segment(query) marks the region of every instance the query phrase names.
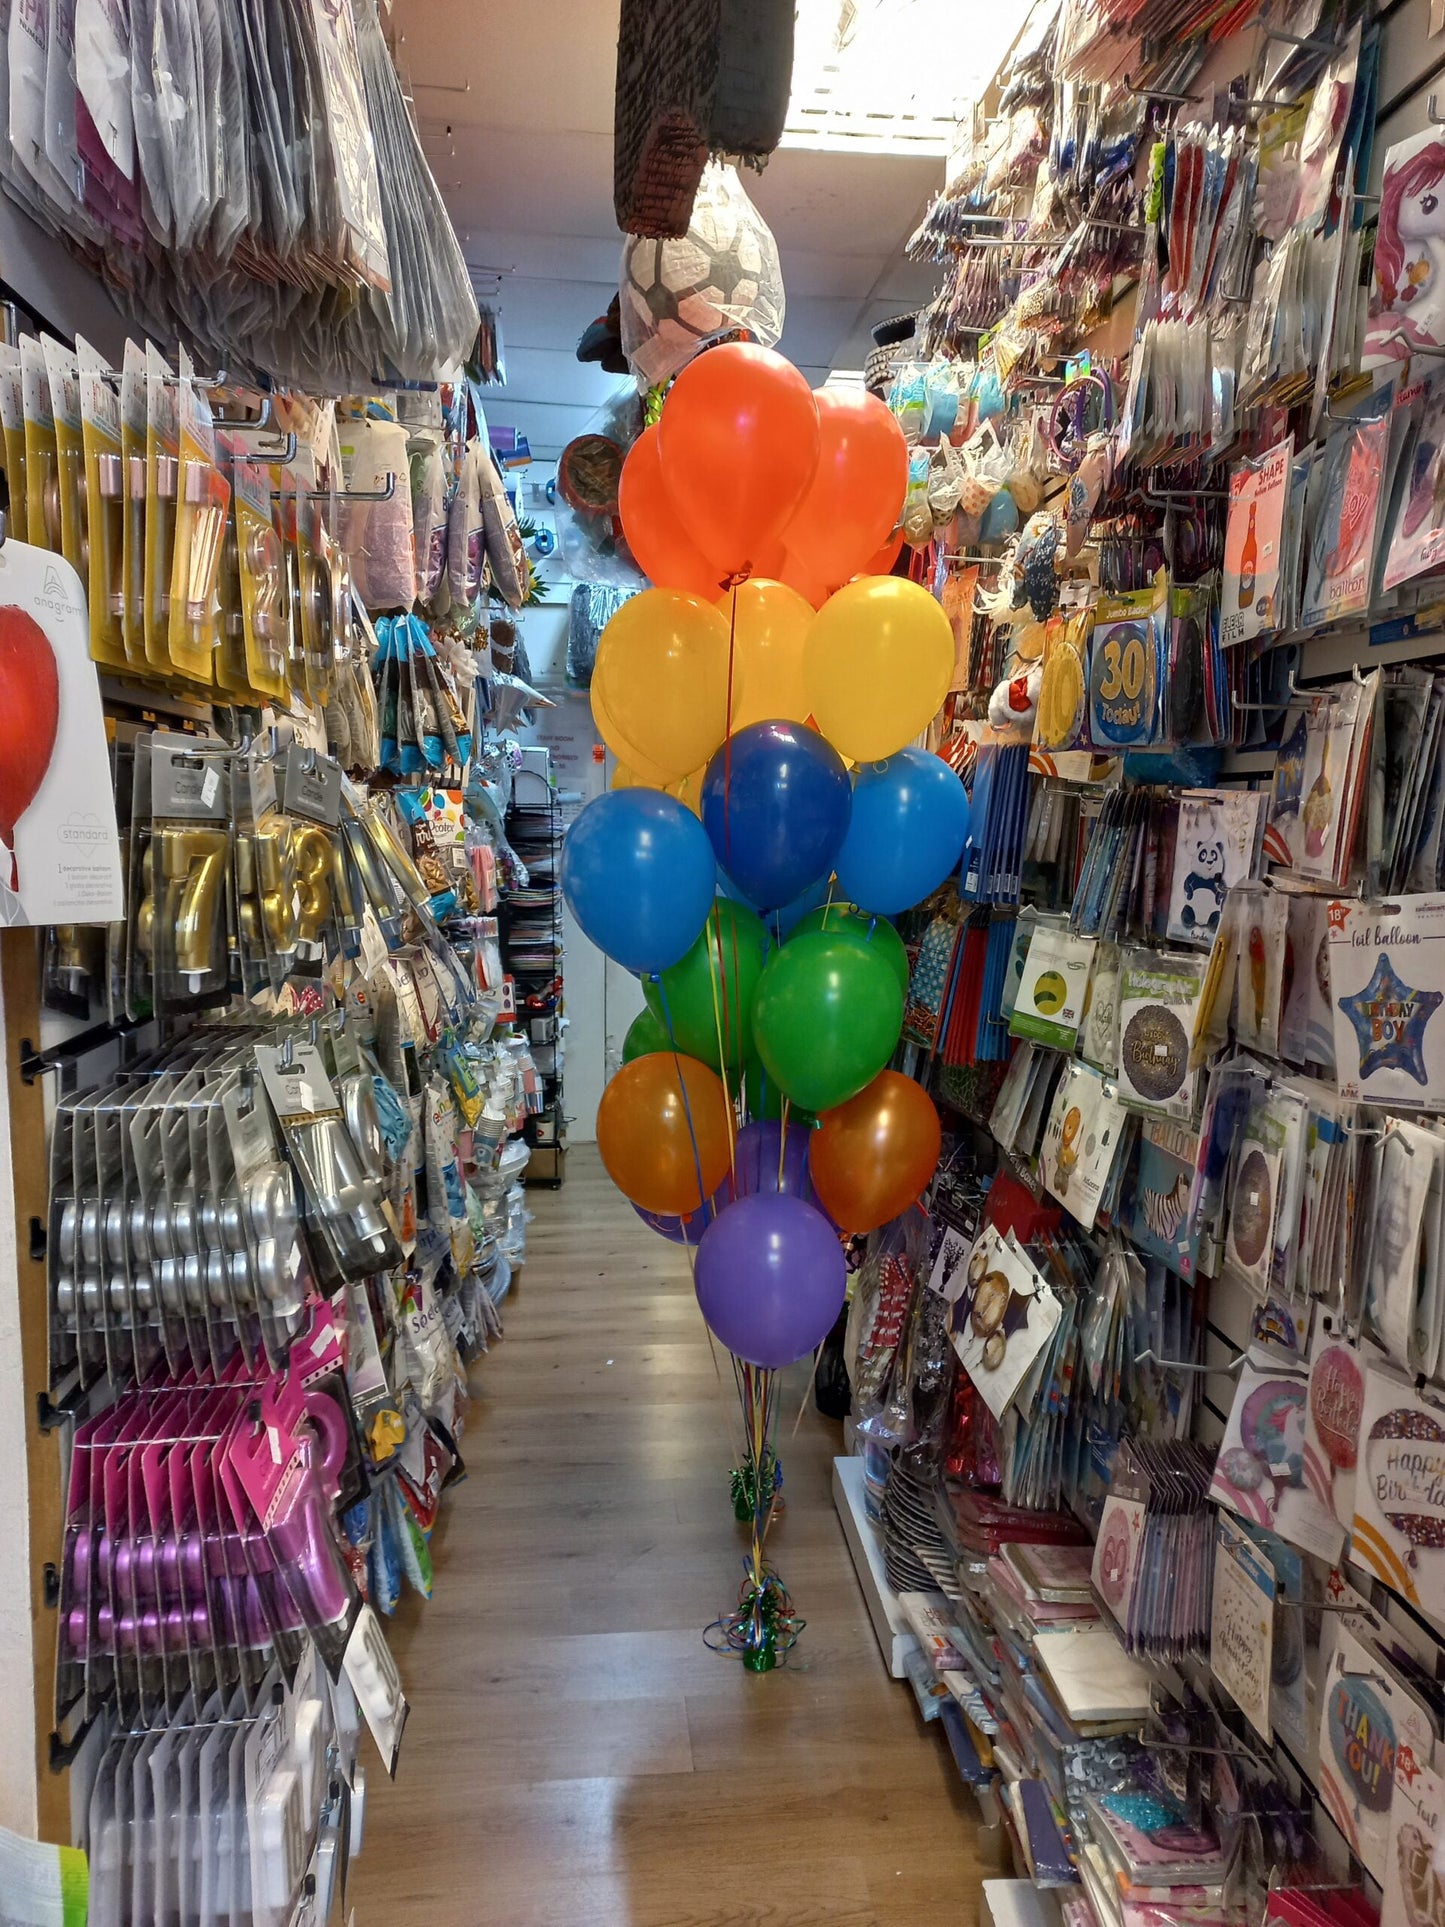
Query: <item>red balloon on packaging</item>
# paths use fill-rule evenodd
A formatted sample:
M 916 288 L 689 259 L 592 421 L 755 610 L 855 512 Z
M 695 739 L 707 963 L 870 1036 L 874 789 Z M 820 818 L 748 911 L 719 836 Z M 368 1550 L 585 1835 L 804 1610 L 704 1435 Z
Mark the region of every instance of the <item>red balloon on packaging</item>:
M 884 403 L 864 389 L 823 388 L 814 394 L 819 420 L 819 460 L 811 486 L 785 532 L 788 551 L 832 593 L 857 573 L 871 571 L 873 556 L 891 535 L 901 515 L 908 482 L 908 450 L 901 426 Z
M 629 452 L 623 466 L 619 488 L 619 510 L 624 536 L 640 569 L 655 586 L 677 589 L 711 598 L 717 596 L 721 575 L 700 551 L 678 519 L 662 475 L 657 426 L 646 427 Z
M 9 888 L 18 890 L 18 867 L 13 853 L 16 825 L 34 800 L 49 767 L 57 735 L 59 715 L 59 677 L 53 649 L 43 630 L 29 615 L 14 607 L 0 607 L 0 840 L 9 852 Z
M 819 445 L 818 412 L 806 380 L 790 362 L 774 352 L 744 343 L 727 343 L 702 352 L 681 371 L 664 405 L 658 429 L 662 477 L 681 525 L 726 583 L 762 572 L 762 563 L 804 499 L 817 466 Z

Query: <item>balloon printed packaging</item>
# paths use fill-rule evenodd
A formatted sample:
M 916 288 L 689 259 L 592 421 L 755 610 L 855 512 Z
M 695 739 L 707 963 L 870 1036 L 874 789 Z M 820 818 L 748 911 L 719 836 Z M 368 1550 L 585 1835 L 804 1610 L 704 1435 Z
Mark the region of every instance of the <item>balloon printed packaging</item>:
M 124 913 L 114 794 L 96 671 L 90 655 L 85 599 L 77 573 L 59 556 L 11 539 L 0 548 L 0 926 L 114 922 Z

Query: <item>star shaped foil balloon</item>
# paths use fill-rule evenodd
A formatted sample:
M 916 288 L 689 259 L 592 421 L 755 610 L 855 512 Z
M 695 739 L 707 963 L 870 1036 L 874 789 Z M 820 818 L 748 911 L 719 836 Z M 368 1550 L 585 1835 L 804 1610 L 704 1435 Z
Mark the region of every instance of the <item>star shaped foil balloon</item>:
M 1431 1017 L 1445 999 L 1444 993 L 1414 989 L 1399 976 L 1386 952 L 1380 952 L 1370 982 L 1356 994 L 1337 1000 L 1356 1033 L 1360 1052 L 1360 1077 L 1362 1082 L 1379 1071 L 1399 1069 L 1424 1087 L 1429 1080 L 1424 1061 L 1424 1032 Z

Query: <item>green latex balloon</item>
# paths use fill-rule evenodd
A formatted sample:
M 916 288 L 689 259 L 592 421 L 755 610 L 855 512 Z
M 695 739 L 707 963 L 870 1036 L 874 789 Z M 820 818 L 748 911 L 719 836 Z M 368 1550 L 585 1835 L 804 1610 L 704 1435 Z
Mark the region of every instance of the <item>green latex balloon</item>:
M 646 1008 L 633 1019 L 623 1042 L 622 1061 L 627 1064 L 642 1056 L 672 1049 L 664 1024 L 650 1008 Z
M 895 927 L 883 917 L 875 919 L 850 904 L 835 904 L 810 911 L 802 917 L 790 934 L 794 937 L 809 931 L 825 931 L 840 934 L 854 941 L 876 946 L 887 957 L 897 976 L 906 1007 L 909 984 L 909 964 L 906 949 Z
M 785 1095 L 775 1080 L 768 1075 L 759 1056 L 754 1052 L 747 1057 L 744 1069 L 744 1095 L 747 1122 L 767 1120 L 782 1121 Z M 788 1123 L 811 1128 L 817 1123 L 816 1114 L 788 1100 Z
M 755 1042 L 765 1070 L 793 1102 L 815 1112 L 831 1109 L 857 1094 L 886 1066 L 900 1035 L 904 1001 L 894 969 L 882 951 L 839 933 L 811 931 L 794 935 L 768 961 L 759 984 L 753 1013 Z
M 644 979 L 644 997 L 666 1036 L 669 1016 L 678 1049 L 720 1071 L 724 1053 L 719 1046 L 720 1028 L 729 1073 L 740 1073 L 750 1045 L 753 1003 L 770 941 L 760 918 L 747 907 L 719 897 L 699 938 L 682 959 L 656 978 Z

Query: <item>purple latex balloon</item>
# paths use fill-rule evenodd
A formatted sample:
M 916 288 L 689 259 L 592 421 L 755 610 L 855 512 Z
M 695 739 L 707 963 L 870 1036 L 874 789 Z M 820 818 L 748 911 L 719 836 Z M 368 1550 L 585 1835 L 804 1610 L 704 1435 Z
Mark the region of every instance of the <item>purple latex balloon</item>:
M 739 1198 L 759 1194 L 789 1194 L 815 1203 L 808 1161 L 810 1129 L 789 1122 L 784 1146 L 782 1140 L 782 1127 L 779 1121 L 764 1120 L 749 1123 L 739 1132 L 735 1146 L 736 1191 Z M 779 1177 L 780 1144 L 782 1148 L 782 1173 Z
M 650 1212 L 637 1205 L 632 1206 L 641 1220 L 652 1229 L 673 1243 L 698 1246 L 704 1232 L 712 1222 L 722 1203 L 724 1194 L 720 1192 L 685 1217 L 676 1215 Z
M 698 1246 L 695 1273 L 696 1294 L 707 1324 L 724 1346 L 737 1357 L 760 1368 L 781 1368 L 816 1349 L 832 1328 L 846 1296 L 846 1265 L 838 1236 L 817 1207 L 793 1196 L 761 1193 L 738 1200 L 720 1212 Z

